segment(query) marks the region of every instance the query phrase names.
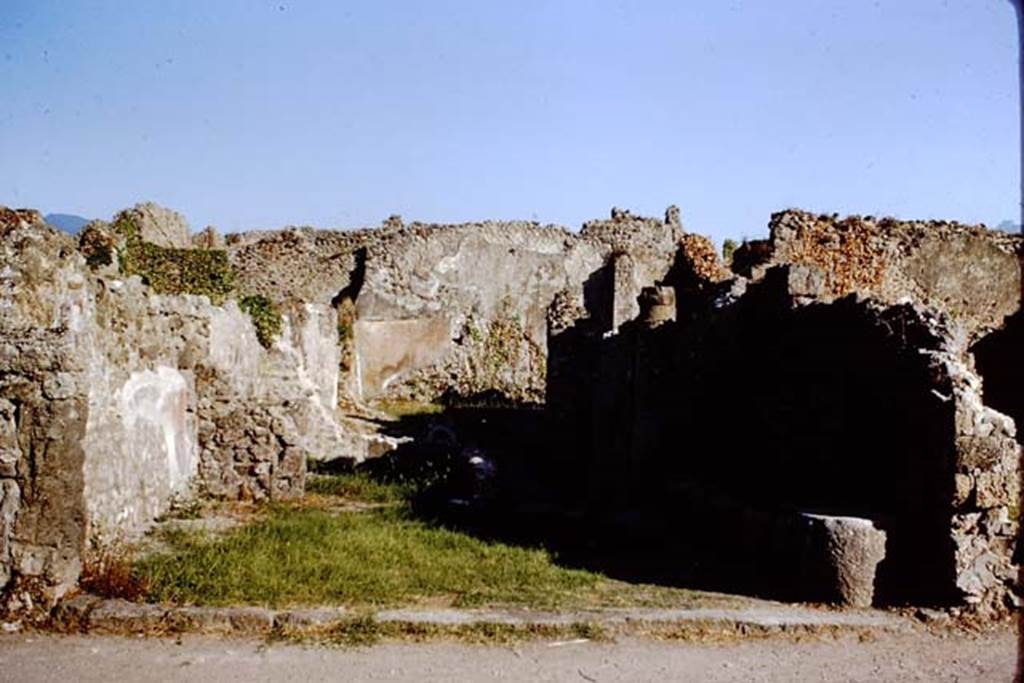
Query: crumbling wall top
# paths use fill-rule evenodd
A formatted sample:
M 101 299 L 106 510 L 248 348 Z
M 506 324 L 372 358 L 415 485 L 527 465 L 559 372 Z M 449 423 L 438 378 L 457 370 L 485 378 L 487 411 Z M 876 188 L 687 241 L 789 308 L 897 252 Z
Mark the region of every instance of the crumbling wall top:
M 1004 319 L 1019 309 L 1021 286 L 1020 256 L 1024 238 L 981 226 L 970 226 L 948 221 L 900 221 L 888 217 L 820 215 L 798 210 L 788 210 L 774 214 L 770 222 L 771 240 L 769 264 L 803 264 L 817 268 L 823 273 L 825 296 L 833 298 L 855 292 L 891 303 L 909 299 L 943 311 L 962 322 L 973 337 L 1001 326 Z
M 163 247 L 187 249 L 192 247 L 192 239 L 190 226 L 184 216 L 177 212 L 160 206 L 152 202 L 143 202 L 121 212 L 115 219 L 115 224 L 119 218 L 130 218 L 138 231 L 139 238 L 144 242 L 148 242 Z
M 638 251 L 649 250 L 663 253 L 674 252 L 675 246 L 684 234 L 677 206 L 670 206 L 666 211 L 665 220 L 652 217 L 637 216 L 626 210 L 613 206 L 610 219 L 600 219 L 585 222 L 580 232 L 582 238 L 602 242 L 615 251 Z

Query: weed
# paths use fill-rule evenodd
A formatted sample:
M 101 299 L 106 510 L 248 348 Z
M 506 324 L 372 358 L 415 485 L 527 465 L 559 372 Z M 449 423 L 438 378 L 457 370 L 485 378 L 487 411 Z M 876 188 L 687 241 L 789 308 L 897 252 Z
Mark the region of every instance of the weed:
M 444 406 L 437 403 L 398 399 L 384 399 L 374 403 L 374 408 L 396 419 L 426 415 L 435 415 L 444 412 Z
M 398 640 L 420 642 L 439 640 L 452 640 L 476 644 L 504 644 L 525 640 L 583 638 L 596 641 L 607 641 L 612 637 L 602 626 L 588 622 L 565 625 L 555 624 L 517 624 L 486 622 L 479 622 L 464 624 L 444 624 L 406 621 L 378 621 L 372 616 L 359 616 L 339 622 L 322 632 L 286 634 L 282 637 L 288 640 L 346 647 L 358 647 L 375 645 L 384 640 Z
M 383 635 L 381 625 L 371 614 L 342 621 L 331 628 L 326 634 L 326 640 L 331 643 L 350 647 L 367 646 L 373 645 L 380 641 Z
M 148 592 L 148 585 L 145 579 L 134 571 L 131 552 L 127 547 L 119 544 L 114 544 L 101 547 L 94 547 L 87 555 L 83 566 L 79 585 L 83 591 L 106 598 L 118 598 L 133 601 L 143 598 Z
M 242 298 L 239 303 L 240 309 L 249 315 L 253 323 L 259 343 L 266 348 L 270 348 L 283 327 L 283 319 L 276 305 L 269 299 L 261 295 L 250 295 Z
M 739 245 L 732 239 L 728 238 L 724 240 L 722 247 L 722 256 L 723 260 L 727 266 L 731 264 L 733 256 Z

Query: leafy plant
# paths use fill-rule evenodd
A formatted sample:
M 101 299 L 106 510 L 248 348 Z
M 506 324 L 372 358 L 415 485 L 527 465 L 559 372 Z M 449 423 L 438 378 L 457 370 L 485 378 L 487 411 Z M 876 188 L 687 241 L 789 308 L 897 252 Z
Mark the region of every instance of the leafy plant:
M 267 298 L 261 295 L 250 295 L 242 298 L 239 304 L 241 310 L 247 313 L 252 320 L 260 344 L 266 348 L 270 348 L 283 327 L 283 319 L 275 304 Z
M 731 263 L 733 255 L 738 247 L 739 246 L 735 240 L 731 239 L 725 239 L 722 246 L 722 255 L 723 259 L 727 265 Z
M 123 236 L 125 241 L 119 252 L 119 262 L 122 273 L 126 275 L 137 275 L 157 293 L 205 295 L 215 304 L 221 304 L 234 290 L 234 271 L 228 260 L 226 250 L 217 250 L 170 248 L 143 241 L 133 218 L 123 215 L 116 219 L 112 226 L 115 232 Z

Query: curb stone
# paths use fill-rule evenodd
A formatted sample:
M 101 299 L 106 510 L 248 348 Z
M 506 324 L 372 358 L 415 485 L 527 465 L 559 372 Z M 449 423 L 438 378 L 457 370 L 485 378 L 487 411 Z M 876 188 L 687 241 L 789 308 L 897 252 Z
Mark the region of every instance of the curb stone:
M 474 610 L 440 609 L 428 610 L 398 609 L 364 613 L 341 607 L 273 610 L 259 607 L 179 607 L 129 602 L 121 599 L 104 599 L 89 595 L 79 595 L 61 604 L 54 612 L 54 624 L 63 630 L 103 634 L 152 634 L 185 633 L 249 636 L 265 636 L 275 632 L 297 635 L 322 633 L 325 629 L 348 622 L 357 616 L 370 617 L 377 622 L 398 625 L 453 627 L 497 625 L 528 629 L 532 627 L 571 627 L 578 624 L 589 624 L 616 630 L 629 629 L 713 626 L 732 629 L 741 634 L 752 632 L 833 630 L 840 629 L 883 631 L 911 630 L 914 626 L 914 619 L 875 610 L 833 611 L 796 607 L 729 609 L 698 608 L 694 609 L 620 608 L 587 611 L 553 612 L 520 609 L 498 610 Z

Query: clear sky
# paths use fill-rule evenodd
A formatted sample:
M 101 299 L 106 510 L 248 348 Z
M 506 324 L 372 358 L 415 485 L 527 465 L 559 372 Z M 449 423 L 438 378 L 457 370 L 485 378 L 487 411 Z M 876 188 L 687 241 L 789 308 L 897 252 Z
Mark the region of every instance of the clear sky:
M 210 222 L 225 232 L 290 224 L 348 227 L 376 224 L 393 212 L 412 220 L 451 222 L 487 218 L 524 218 L 576 227 L 586 219 L 605 215 L 613 204 L 653 216 L 678 203 L 686 228 L 717 238 L 763 235 L 771 211 L 792 206 L 830 212 L 949 218 L 992 225 L 1018 216 L 1019 152 L 1015 20 L 1008 0 L 851 0 L 453 1 L 146 0 L 122 1 L 0 0 L 0 203 L 101 218 L 145 198 L 179 209 L 197 230 Z

